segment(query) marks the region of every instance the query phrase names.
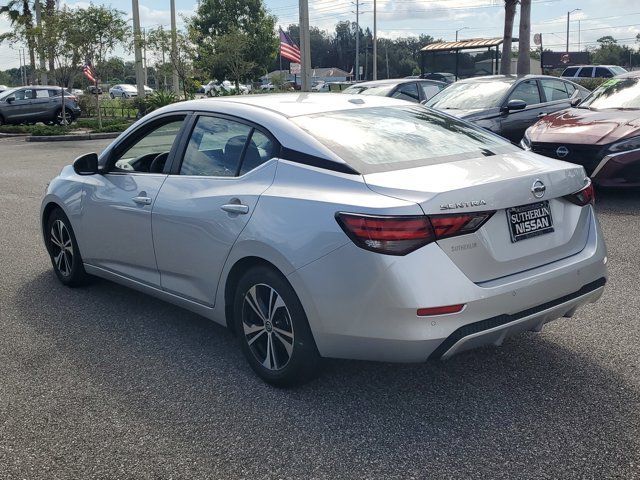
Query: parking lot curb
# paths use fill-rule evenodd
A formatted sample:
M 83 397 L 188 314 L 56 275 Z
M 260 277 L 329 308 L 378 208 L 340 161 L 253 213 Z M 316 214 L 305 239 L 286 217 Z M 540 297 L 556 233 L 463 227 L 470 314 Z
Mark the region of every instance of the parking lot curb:
M 116 132 L 112 133 L 99 133 L 91 134 L 71 135 L 49 136 L 27 136 L 24 141 L 33 142 L 49 142 L 72 141 L 90 140 L 113 139 L 118 137 L 122 132 Z
M 27 136 L 30 134 L 22 133 L 0 133 L 0 139 L 3 138 L 7 138 L 22 137 Z

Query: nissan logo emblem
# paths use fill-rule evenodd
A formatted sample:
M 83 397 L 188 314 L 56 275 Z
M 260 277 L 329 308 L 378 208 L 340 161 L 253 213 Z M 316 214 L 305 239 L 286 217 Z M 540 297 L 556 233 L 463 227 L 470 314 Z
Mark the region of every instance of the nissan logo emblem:
M 546 189 L 545 185 L 542 181 L 538 179 L 533 184 L 531 190 L 535 198 L 541 198 L 545 195 Z
M 561 146 L 557 148 L 556 153 L 557 157 L 560 158 L 565 158 L 569 153 L 569 149 L 565 146 Z

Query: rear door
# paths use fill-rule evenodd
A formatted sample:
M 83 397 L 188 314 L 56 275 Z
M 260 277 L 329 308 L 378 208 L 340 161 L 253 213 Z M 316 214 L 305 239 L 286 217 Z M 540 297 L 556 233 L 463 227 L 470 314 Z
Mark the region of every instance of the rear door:
M 257 126 L 222 116 L 201 115 L 196 121 L 190 136 L 159 194 L 153 212 L 153 234 L 155 251 L 163 289 L 187 299 L 209 306 L 213 305 L 219 277 L 227 257 L 235 241 L 249 220 L 261 194 L 270 186 L 275 175 L 276 161 L 269 162 L 275 151 L 275 140 Z
M 577 75 L 577 77 L 582 78 L 592 78 L 593 76 L 593 67 L 582 67 L 579 71 Z
M 53 109 L 52 100 L 48 89 L 34 89 L 34 97 L 31 104 L 30 111 L 31 115 L 38 119 L 43 119 L 46 117 L 53 117 Z
M 521 110 L 513 110 L 507 113 L 504 113 L 501 122 L 501 128 L 499 134 L 517 144 L 522 138 L 526 129 L 535 123 L 540 118 L 548 113 L 542 99 L 538 83 L 535 79 L 527 79 L 519 82 L 515 85 L 505 101 L 504 106 L 511 100 L 519 100 L 524 101 L 527 105 L 525 109 Z

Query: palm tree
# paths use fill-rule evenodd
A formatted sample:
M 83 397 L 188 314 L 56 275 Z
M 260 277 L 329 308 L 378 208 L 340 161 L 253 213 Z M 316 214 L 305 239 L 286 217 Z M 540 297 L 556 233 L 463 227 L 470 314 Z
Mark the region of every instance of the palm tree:
M 0 15 L 5 14 L 9 19 L 10 23 L 13 28 L 13 33 L 4 35 L 1 39 L 23 39 L 26 43 L 29 51 L 29 55 L 31 70 L 30 74 L 31 78 L 29 79 L 30 83 L 34 83 L 34 77 L 36 69 L 35 59 L 36 41 L 33 20 L 33 15 L 30 4 L 28 0 L 11 0 L 4 6 L 0 7 Z
M 514 19 L 516 11 L 516 6 L 519 0 L 505 0 L 505 17 L 504 30 L 502 54 L 500 73 L 504 75 L 508 75 L 511 74 L 511 60 L 512 38 Z
M 521 0 L 519 35 L 519 50 L 517 70 L 518 75 L 525 75 L 530 73 L 530 55 L 531 19 L 531 0 Z

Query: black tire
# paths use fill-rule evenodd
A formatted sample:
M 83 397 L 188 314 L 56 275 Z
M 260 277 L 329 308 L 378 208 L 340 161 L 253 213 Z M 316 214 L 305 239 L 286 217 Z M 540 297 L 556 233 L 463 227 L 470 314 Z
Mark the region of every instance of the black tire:
M 55 208 L 49 216 L 46 222 L 45 232 L 46 246 L 49 253 L 54 271 L 60 282 L 69 287 L 76 287 L 88 283 L 89 277 L 85 271 L 75 235 L 70 222 L 67 217 L 61 209 Z M 65 244 L 67 247 L 63 248 Z
M 313 378 L 319 372 L 320 358 L 304 310 L 294 290 L 285 278 L 278 272 L 266 266 L 257 266 L 247 271 L 240 279 L 234 296 L 234 326 L 244 355 L 254 372 L 265 381 L 276 386 L 283 387 L 301 384 Z M 259 316 L 254 305 L 265 315 Z M 269 316 L 269 303 L 271 303 L 271 315 Z M 271 291 L 275 292 L 275 299 L 272 295 Z
M 0 126 L 3 126 L 5 124 L 4 119 L 0 114 Z
M 113 93 L 109 93 L 111 99 L 115 99 L 115 95 Z

